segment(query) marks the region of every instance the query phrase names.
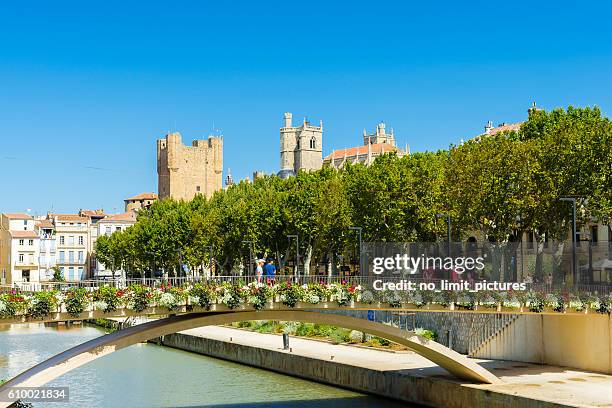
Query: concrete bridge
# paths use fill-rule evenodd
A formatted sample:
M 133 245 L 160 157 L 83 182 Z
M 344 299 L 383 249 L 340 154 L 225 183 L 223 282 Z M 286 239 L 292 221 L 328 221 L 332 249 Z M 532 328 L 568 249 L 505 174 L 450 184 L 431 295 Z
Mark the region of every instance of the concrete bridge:
M 34 318 L 25 314 L 0 319 L 0 325 L 36 322 L 52 322 L 82 320 L 101 318 L 139 316 L 156 316 L 157 320 L 131 327 L 91 340 L 52 357 L 12 378 L 0 387 L 0 393 L 12 387 L 38 387 L 80 366 L 110 353 L 137 343 L 174 333 L 203 326 L 220 325 L 241 321 L 256 320 L 276 320 L 305 322 L 331 325 L 364 332 L 381 337 L 405 346 L 443 368 L 453 375 L 467 382 L 493 384 L 501 382 L 496 376 L 470 359 L 436 342 L 417 335 L 413 332 L 359 318 L 323 312 L 337 310 L 382 310 L 428 312 L 447 312 L 478 313 L 524 315 L 554 315 L 563 319 L 565 315 L 580 319 L 596 312 L 588 309 L 578 311 L 567 309 L 562 313 L 546 308 L 538 312 L 533 312 L 523 305 L 519 307 L 505 308 L 501 304 L 485 307 L 476 304 L 468 310 L 451 304 L 428 303 L 419 305 L 403 302 L 392 307 L 389 303 L 378 301 L 367 303 L 352 300 L 341 306 L 336 301 L 322 301 L 315 304 L 299 301 L 292 307 L 286 306 L 277 296 L 257 310 L 250 303 L 241 303 L 232 309 L 219 300 L 204 309 L 197 304 L 190 304 L 190 298 L 171 310 L 152 303 L 151 307 L 138 311 L 122 306 L 111 312 L 96 311 L 91 303 L 80 314 L 68 313 L 64 304 L 43 318 Z M 0 402 L 0 408 L 9 404 Z
M 248 306 L 230 309 L 223 305 L 213 305 L 210 311 L 194 308 L 187 312 L 185 305 L 173 315 L 111 333 L 89 341 L 54 356 L 12 378 L 0 387 L 0 393 L 12 387 L 38 387 L 84 364 L 123 348 L 158 337 L 202 326 L 227 324 L 240 321 L 257 320 L 277 320 L 306 322 L 331 325 L 366 332 L 389 340 L 405 346 L 443 368 L 453 375 L 468 382 L 477 383 L 500 383 L 496 376 L 466 357 L 434 341 L 419 336 L 414 333 L 391 326 L 362 319 L 330 313 L 322 313 L 316 309 L 332 309 L 331 305 L 296 305 L 296 308 L 289 308 L 281 304 L 271 304 L 264 310 L 254 310 Z M 90 319 L 100 317 L 115 317 L 137 315 L 161 315 L 163 310 L 150 308 L 140 313 L 122 309 L 111 314 L 95 311 L 84 312 L 78 318 L 61 311 L 42 319 L 36 320 L 24 318 L 11 320 L 10 323 L 43 322 Z M 353 305 L 353 308 L 371 308 L 376 305 Z M 8 319 L 2 319 L 0 325 L 9 323 Z M 10 404 L 0 402 L 0 408 Z M 307 306 L 307 310 L 297 306 Z M 169 315 L 166 309 L 162 314 Z

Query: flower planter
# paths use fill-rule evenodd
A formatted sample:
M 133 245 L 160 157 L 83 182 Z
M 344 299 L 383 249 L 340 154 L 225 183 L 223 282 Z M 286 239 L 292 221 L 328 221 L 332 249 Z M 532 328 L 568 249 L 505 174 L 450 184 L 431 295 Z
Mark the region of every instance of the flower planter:
M 431 303 L 426 306 L 425 310 L 436 311 L 448 310 L 446 309 L 448 308 L 440 304 L 435 304 Z

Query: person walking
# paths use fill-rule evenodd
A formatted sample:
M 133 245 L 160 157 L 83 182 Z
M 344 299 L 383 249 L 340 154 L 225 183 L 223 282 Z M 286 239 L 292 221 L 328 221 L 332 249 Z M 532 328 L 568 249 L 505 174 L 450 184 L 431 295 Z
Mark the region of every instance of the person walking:
M 276 267 L 275 267 L 273 259 L 269 259 L 267 264 L 263 267 L 264 273 L 264 275 L 268 283 L 274 284 L 275 282 Z
M 258 259 L 257 261 L 256 274 L 256 278 L 258 283 L 261 283 L 262 281 L 263 272 L 263 267 L 265 263 L 265 260 L 263 259 Z

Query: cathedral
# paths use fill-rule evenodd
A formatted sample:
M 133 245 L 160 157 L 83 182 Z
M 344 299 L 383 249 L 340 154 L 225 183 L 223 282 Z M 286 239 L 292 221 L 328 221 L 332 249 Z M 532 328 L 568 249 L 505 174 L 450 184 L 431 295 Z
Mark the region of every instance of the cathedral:
M 387 133 L 385 123 L 382 122 L 378 124 L 374 133 L 368 134 L 364 128 L 363 133 L 363 145 L 334 151 L 323 160 L 323 164 L 338 168 L 343 167 L 345 163 L 362 163 L 369 166 L 378 156 L 388 153 L 394 153 L 400 157 L 410 154 L 408 146 L 403 150 L 395 145 L 395 138 L 393 130 Z

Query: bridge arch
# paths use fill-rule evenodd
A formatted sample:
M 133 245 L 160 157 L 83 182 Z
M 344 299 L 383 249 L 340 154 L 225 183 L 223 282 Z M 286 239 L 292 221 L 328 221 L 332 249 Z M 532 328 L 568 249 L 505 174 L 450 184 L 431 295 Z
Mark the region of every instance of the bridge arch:
M 117 331 L 88 341 L 56 355 L 41 363 L 25 371 L 8 381 L 0 387 L 0 392 L 9 387 L 38 387 L 84 364 L 123 348 L 161 336 L 203 326 L 227 324 L 240 321 L 259 320 L 274 320 L 306 322 L 332 325 L 365 332 L 396 342 L 409 348 L 418 354 L 435 363 L 457 377 L 469 381 L 483 383 L 496 383 L 501 382 L 496 376 L 466 357 L 438 343 L 415 334 L 395 327 L 358 318 L 335 314 L 295 310 L 266 310 L 256 311 L 219 312 L 184 314 L 156 320 Z M 0 407 L 5 407 L 0 401 Z

